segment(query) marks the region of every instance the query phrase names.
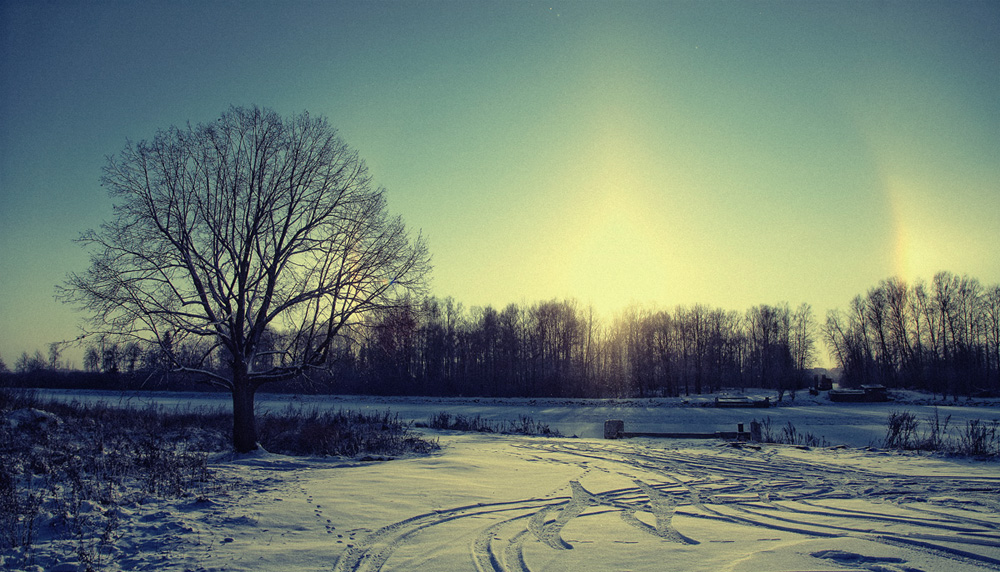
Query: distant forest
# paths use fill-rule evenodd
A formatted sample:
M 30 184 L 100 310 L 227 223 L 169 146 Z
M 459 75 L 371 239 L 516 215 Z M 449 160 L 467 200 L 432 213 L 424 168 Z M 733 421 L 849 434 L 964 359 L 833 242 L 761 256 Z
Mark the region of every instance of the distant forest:
M 1000 285 L 983 286 L 977 279 L 939 271 L 930 283 L 919 281 L 909 285 L 896 277 L 884 280 L 863 295 L 855 296 L 847 311 L 830 311 L 821 331 L 833 357 L 843 370 L 843 382 L 850 385 L 883 384 L 889 387 L 907 387 L 956 396 L 980 393 L 1000 394 Z
M 762 388 L 776 390 L 781 399 L 811 385 L 818 342 L 825 342 L 842 374 L 841 385 L 883 384 L 893 388 L 910 387 L 953 396 L 1000 391 L 1000 285 L 985 287 L 976 279 L 941 271 L 928 284 L 920 280 L 910 285 L 896 278 L 887 279 L 852 300 L 848 311 L 832 310 L 820 324 L 807 303 L 793 309 L 787 304 L 755 306 L 742 313 L 699 305 L 663 310 L 634 306 L 603 322 L 592 309 L 571 300 L 468 309 L 449 297 L 408 300 L 342 335 L 325 368 L 306 377 L 265 386 L 264 390 L 399 395 L 561 397 L 636 397 L 692 395 L 727 389 Z M 53 344 L 48 356 L 23 354 L 5 377 L 12 383 L 57 386 L 80 384 L 109 387 L 196 388 L 197 376 L 167 372 L 165 350 L 193 368 L 208 369 L 222 365 L 222 357 L 207 349 L 185 344 L 177 348 L 148 347 L 106 338 L 86 348 L 83 374 L 59 372 L 59 347 Z

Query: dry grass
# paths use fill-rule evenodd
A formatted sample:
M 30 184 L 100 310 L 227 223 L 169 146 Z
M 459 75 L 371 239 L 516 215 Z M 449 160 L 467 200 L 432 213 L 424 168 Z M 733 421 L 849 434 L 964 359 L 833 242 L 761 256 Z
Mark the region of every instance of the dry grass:
M 516 420 L 494 420 L 484 419 L 480 415 L 472 416 L 467 416 L 460 414 L 452 414 L 442 411 L 432 417 L 428 423 L 429 428 L 460 431 L 509 434 L 552 436 L 557 437 L 562 436 L 558 430 L 550 428 L 547 424 L 535 421 L 526 415 L 522 415 Z
M 258 417 L 258 440 L 264 448 L 271 452 L 295 455 L 354 456 L 369 455 L 396 456 L 409 453 L 426 453 L 439 448 L 437 441 L 430 441 L 412 433 L 408 424 L 401 421 L 397 415 L 388 411 L 365 413 L 341 410 L 335 411 L 312 409 L 307 411 L 299 408 L 290 407 L 281 413 L 267 413 Z
M 927 419 L 925 425 L 927 429 L 920 430 L 922 425 L 915 415 L 908 411 L 892 411 L 887 419 L 884 446 L 891 449 L 906 450 L 937 451 L 953 455 L 980 458 L 994 458 L 1000 456 L 1000 420 L 985 421 L 978 419 L 968 420 L 964 426 L 953 426 L 949 415 L 942 420 L 935 409 L 935 415 Z
M 117 538 L 119 525 L 116 507 L 143 502 L 150 498 L 205 497 L 224 485 L 214 478 L 208 463 L 208 454 L 231 449 L 232 416 L 224 410 L 177 411 L 154 407 L 140 408 L 39 401 L 31 391 L 0 388 L 0 551 L 12 553 L 24 564 L 31 564 L 32 546 L 44 525 L 46 534 L 77 539 L 76 557 L 89 569 L 99 569 Z M 319 412 L 290 409 L 279 414 L 263 414 L 258 418 L 260 443 L 267 451 L 293 455 L 390 456 L 431 451 L 439 446 L 410 432 L 409 426 L 390 413 Z

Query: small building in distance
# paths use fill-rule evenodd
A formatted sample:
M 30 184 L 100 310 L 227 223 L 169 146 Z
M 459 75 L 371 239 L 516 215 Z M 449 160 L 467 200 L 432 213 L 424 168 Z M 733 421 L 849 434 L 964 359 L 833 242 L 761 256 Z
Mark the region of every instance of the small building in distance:
M 716 396 L 714 405 L 718 408 L 765 408 L 770 407 L 769 397 L 766 397 L 762 400 L 754 400 L 747 396 Z
M 829 397 L 831 401 L 838 402 L 886 402 L 890 400 L 888 394 L 887 388 L 882 385 L 865 385 L 858 389 L 838 389 L 829 391 Z

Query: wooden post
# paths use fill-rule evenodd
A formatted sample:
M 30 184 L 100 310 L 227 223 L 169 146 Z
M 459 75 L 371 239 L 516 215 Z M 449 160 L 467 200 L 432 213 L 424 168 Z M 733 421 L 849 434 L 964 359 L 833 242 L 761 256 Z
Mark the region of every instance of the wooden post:
M 604 428 L 604 439 L 616 439 L 620 438 L 624 432 L 624 424 L 623 420 L 606 420 Z

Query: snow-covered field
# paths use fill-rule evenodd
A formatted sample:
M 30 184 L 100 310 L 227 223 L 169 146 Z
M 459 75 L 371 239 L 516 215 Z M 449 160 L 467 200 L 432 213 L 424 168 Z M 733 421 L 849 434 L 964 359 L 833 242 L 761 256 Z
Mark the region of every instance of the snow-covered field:
M 907 404 L 833 405 L 799 395 L 795 406 L 751 411 L 678 406 L 671 400 L 592 401 L 261 397 L 261 407 L 285 408 L 289 403 L 327 407 L 391 409 L 405 419 L 423 420 L 440 411 L 502 419 L 528 415 L 578 439 L 471 434 L 418 430 L 440 440 L 441 450 L 429 456 L 370 462 L 348 459 L 291 458 L 263 452 L 243 457 L 216 456 L 211 464 L 220 481 L 195 498 L 150 501 L 121 508 L 119 537 L 103 565 L 110 570 L 317 570 L 640 571 L 959 571 L 1000 569 L 1000 464 L 923 454 L 906 454 L 862 449 L 884 437 L 886 416 L 892 410 L 909 409 L 922 421 L 935 410 L 909 395 Z M 848 447 L 800 449 L 785 445 L 734 448 L 717 440 L 601 439 L 604 419 L 625 419 L 627 431 L 722 431 L 763 416 Z M 59 541 L 40 538 L 36 551 L 39 570 L 78 570 L 78 565 Z M 938 407 L 939 416 L 952 415 L 952 423 L 1000 417 L 1000 406 Z M 168 395 L 128 398 L 133 406 L 147 400 L 209 407 L 226 403 L 222 396 Z M 120 394 L 76 393 L 61 398 L 121 400 Z

